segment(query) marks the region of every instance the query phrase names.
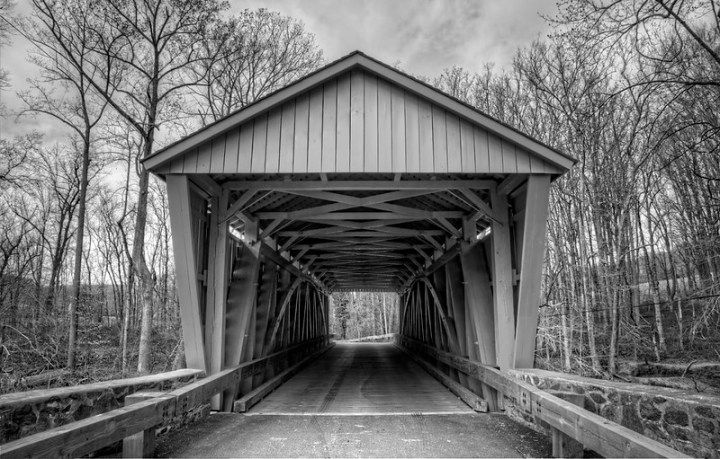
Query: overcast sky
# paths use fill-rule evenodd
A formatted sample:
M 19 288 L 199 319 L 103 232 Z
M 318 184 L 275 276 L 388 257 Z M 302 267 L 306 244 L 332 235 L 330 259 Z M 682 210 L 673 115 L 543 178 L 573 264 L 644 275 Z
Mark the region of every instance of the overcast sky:
M 539 14 L 551 15 L 556 11 L 555 0 L 230 0 L 232 11 L 264 7 L 296 18 L 304 22 L 308 31 L 314 34 L 328 63 L 355 50 L 359 50 L 391 65 L 399 62 L 403 69 L 413 74 L 435 77 L 446 67 L 458 65 L 472 71 L 480 71 L 486 63 L 493 62 L 499 67 L 509 66 L 516 49 L 547 35 L 549 28 Z M 25 87 L 25 79 L 34 77 L 35 69 L 26 59 L 27 45 L 19 38 L 15 38 L 13 44 L 0 51 L 0 65 L 10 71 L 12 86 L 0 94 L 5 105 L 11 110 L 18 110 L 21 105 L 13 93 Z M 59 127 L 49 125 L 46 120 L 35 120 L 24 118 L 17 122 L 12 119 L 0 120 L 0 136 L 4 137 L 36 129 L 43 131 L 48 139 L 63 136 Z M 18 13 L 27 11 L 27 3 L 23 0 L 17 2 Z

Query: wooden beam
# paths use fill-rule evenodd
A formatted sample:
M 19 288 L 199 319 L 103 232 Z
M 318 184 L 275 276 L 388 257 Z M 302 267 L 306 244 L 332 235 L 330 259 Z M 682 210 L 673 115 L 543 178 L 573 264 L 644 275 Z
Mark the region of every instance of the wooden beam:
M 224 210 L 227 206 L 229 192 L 224 190 L 221 196 L 212 200 L 208 248 L 210 257 L 208 263 L 207 297 L 205 327 L 205 337 L 208 362 L 208 374 L 214 374 L 219 372 L 224 368 L 225 350 L 225 330 L 227 291 L 229 272 L 230 256 L 228 225 Z M 222 406 L 221 395 L 212 400 L 212 409 L 220 410 Z
M 497 186 L 494 180 L 426 180 L 404 181 L 370 180 L 357 180 L 355 181 L 236 181 L 225 182 L 222 187 L 232 190 L 269 190 L 278 191 L 309 190 L 322 191 L 333 190 L 337 191 L 358 190 L 371 190 L 375 191 L 384 190 L 438 190 L 442 191 L 450 189 L 466 188 L 477 189 L 493 189 Z
M 202 325 L 200 315 L 196 252 L 194 246 L 195 235 L 194 234 L 189 181 L 187 176 L 169 175 L 166 178 L 169 211 L 171 223 L 173 229 L 172 234 L 176 270 L 178 298 L 187 366 L 193 368 L 206 370 L 206 366 Z
M 226 211 L 224 211 L 225 218 L 229 219 L 233 217 L 236 213 L 241 212 L 246 204 L 255 196 L 256 192 L 255 190 L 248 190 L 241 195 Z M 229 195 L 229 190 L 225 189 L 225 190 Z
M 497 187 L 497 193 L 501 195 L 506 195 L 508 196 L 512 194 L 516 188 L 520 186 L 527 179 L 528 175 L 524 174 L 509 174 Z
M 308 217 L 296 218 L 296 220 L 312 222 L 319 222 L 341 220 L 395 220 L 399 219 L 408 220 L 417 220 L 447 218 L 461 218 L 465 216 L 465 213 L 461 211 L 425 211 L 420 210 L 416 211 L 390 212 L 341 212 L 322 214 Z M 263 213 L 257 213 L 261 218 L 265 218 Z
M 496 364 L 502 369 L 512 368 L 513 359 L 515 323 L 511 250 L 509 219 L 509 209 L 507 196 L 491 191 L 491 199 L 493 210 L 498 221 L 492 221 L 491 230 L 492 252 L 491 261 L 493 288 L 493 301 L 495 333 Z
M 522 239 L 522 252 L 520 256 L 520 276 L 513 367 L 518 368 L 530 368 L 534 367 L 535 345 L 535 338 L 537 331 L 538 308 L 540 303 L 540 292 L 546 237 L 546 226 L 548 211 L 550 176 L 546 175 L 531 175 L 528 179 L 526 194 L 526 201 Z
M 257 290 L 256 286 L 260 268 L 260 259 L 259 252 L 261 245 L 257 240 L 257 228 L 247 223 L 245 230 L 246 237 L 250 242 L 257 241 L 251 245 L 244 245 L 240 257 L 236 261 L 228 291 L 226 304 L 225 347 L 224 363 L 226 367 L 232 367 L 240 364 L 248 344 L 248 330 L 255 305 Z M 224 408 L 226 412 L 230 410 L 236 394 L 232 391 L 227 391 L 224 395 Z
M 389 202 L 397 200 L 410 198 L 430 194 L 437 191 L 424 189 L 419 189 L 415 190 L 401 190 L 390 192 L 382 192 L 375 195 L 363 197 L 356 197 L 343 194 L 324 191 L 288 190 L 288 192 L 292 194 L 351 205 L 357 207 L 365 207 L 371 205 Z

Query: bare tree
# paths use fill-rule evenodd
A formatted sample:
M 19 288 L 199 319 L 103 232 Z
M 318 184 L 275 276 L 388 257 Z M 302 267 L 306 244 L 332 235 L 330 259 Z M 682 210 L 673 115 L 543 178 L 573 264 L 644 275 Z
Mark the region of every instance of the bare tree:
M 100 121 L 107 105 L 105 101 L 96 99 L 93 95 L 84 65 L 94 45 L 88 33 L 66 36 L 64 42 L 59 42 L 54 34 L 45 28 L 41 15 L 36 22 L 22 20 L 14 23 L 16 30 L 35 46 L 35 51 L 31 54 L 32 60 L 41 70 L 41 78 L 32 81 L 32 90 L 22 93 L 21 97 L 27 107 L 25 112 L 48 115 L 65 125 L 76 136 L 73 142 L 81 152 L 80 186 L 78 199 L 77 222 L 71 301 L 69 313 L 70 322 L 67 358 L 67 367 L 74 371 L 78 321 L 77 312 L 80 295 L 81 280 L 89 174 L 94 129 Z M 81 24 L 85 31 L 89 24 Z M 61 90 L 59 95 L 57 89 Z
M 199 103 L 193 106 L 194 110 L 191 115 L 199 117 L 201 124 L 205 125 L 217 120 L 280 88 L 314 70 L 322 63 L 322 53 L 318 48 L 312 34 L 306 32 L 302 22 L 264 9 L 242 11 L 240 15 L 220 22 L 217 27 L 225 32 L 211 37 L 205 44 L 209 54 L 218 55 L 219 59 L 201 61 L 199 72 L 204 75 L 200 85 L 192 89 L 192 94 Z
M 166 111 L 168 103 L 182 90 L 197 83 L 204 75 L 195 72 L 201 62 L 216 57 L 207 53 L 207 48 L 199 46 L 212 31 L 222 4 L 214 0 L 202 2 L 192 0 L 164 0 L 142 1 L 138 0 L 104 1 L 75 0 L 62 2 L 47 0 L 33 0 L 37 17 L 82 71 L 93 90 L 111 106 L 140 136 L 142 144 L 137 158 L 145 158 L 154 151 L 159 127 L 175 114 Z M 149 174 L 138 166 L 139 189 L 132 243 L 133 270 L 138 280 L 143 306 L 139 354 L 138 371 L 147 372 L 150 366 L 150 349 L 153 296 L 153 279 L 144 252 L 147 221 L 148 189 Z M 68 45 L 84 35 L 89 35 L 94 45 L 91 54 L 82 56 Z

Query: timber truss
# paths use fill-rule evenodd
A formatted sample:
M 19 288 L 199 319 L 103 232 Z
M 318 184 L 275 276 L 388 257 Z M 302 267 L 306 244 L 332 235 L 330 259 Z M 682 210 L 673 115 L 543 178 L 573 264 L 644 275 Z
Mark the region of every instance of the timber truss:
M 480 180 L 452 176 L 404 177 L 400 174 L 374 177 L 340 176 L 330 178 L 325 174 L 313 176 L 231 180 L 221 186 L 229 202 L 224 218 L 228 219 L 235 235 L 257 241 L 286 260 L 314 281 L 322 291 L 391 291 L 402 293 L 418 278 L 425 276 L 430 267 L 457 252 L 459 241 L 473 242 L 499 218 L 491 207 L 492 195 L 518 183 L 517 179 L 505 182 L 491 178 Z

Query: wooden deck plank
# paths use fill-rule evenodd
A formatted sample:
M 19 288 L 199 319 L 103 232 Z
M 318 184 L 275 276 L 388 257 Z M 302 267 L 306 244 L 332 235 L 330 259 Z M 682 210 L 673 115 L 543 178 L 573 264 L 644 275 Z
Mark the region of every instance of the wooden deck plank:
M 287 382 L 250 410 L 247 414 L 344 414 L 469 413 L 473 411 L 392 344 L 364 343 L 339 343 L 327 353 Z

